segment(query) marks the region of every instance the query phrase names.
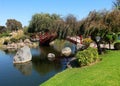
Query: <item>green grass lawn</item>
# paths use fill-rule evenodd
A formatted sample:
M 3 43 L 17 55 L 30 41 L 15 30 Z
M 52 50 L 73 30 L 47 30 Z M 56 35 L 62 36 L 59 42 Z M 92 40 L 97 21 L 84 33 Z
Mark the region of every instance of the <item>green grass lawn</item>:
M 67 69 L 64 71 L 58 74 L 57 74 L 49 80 L 44 83 L 41 85 L 39 86 L 120 86 L 120 51 L 111 51 L 106 54 L 100 56 L 104 59 L 102 61 L 95 64 L 94 65 L 81 68 L 77 68 Z

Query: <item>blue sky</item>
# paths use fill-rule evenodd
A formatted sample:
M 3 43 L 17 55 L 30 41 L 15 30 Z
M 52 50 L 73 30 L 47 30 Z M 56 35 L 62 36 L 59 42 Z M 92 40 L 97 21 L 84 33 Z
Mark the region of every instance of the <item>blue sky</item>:
M 79 20 L 86 17 L 90 11 L 97 10 L 97 11 L 100 10 L 104 9 L 111 10 L 112 8 L 112 2 L 115 0 L 0 0 L 0 25 L 5 25 L 5 24 L 8 18 L 9 19 L 15 19 L 19 21 L 24 25 L 22 26 L 29 25 L 29 21 L 31 20 L 33 14 L 34 15 L 36 13 L 49 13 L 51 14 L 53 13 L 60 14 L 62 18 L 63 17 L 67 16 L 68 14 L 72 14 L 78 18 Z

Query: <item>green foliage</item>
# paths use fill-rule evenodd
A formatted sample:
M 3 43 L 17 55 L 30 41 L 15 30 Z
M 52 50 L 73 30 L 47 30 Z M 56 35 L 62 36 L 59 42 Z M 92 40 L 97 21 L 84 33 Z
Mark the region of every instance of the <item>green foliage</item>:
M 0 26 L 0 34 L 7 31 L 6 27 L 4 26 Z
M 116 42 L 114 45 L 114 49 L 119 50 L 120 50 L 120 42 Z
M 45 31 L 43 30 L 47 29 L 51 32 L 56 32 L 58 36 L 59 39 L 65 39 L 69 34 L 69 36 L 73 36 L 77 35 L 78 30 L 79 26 L 78 22 L 75 16 L 71 15 L 71 14 L 66 17 L 65 18 L 65 19 L 60 18 L 60 16 L 56 14 L 51 14 L 53 15 L 48 14 L 45 14 L 41 13 L 42 14 L 37 14 L 33 15 L 29 25 L 28 30 L 29 33 L 40 32 Z
M 117 37 L 113 36 L 111 37 L 109 34 L 109 32 L 113 33 L 117 33 L 120 32 L 120 19 L 119 21 L 120 17 L 120 12 L 119 10 L 115 10 L 109 11 L 103 10 L 101 11 L 97 11 L 99 12 L 93 11 L 91 11 L 88 16 L 88 17 L 81 21 L 81 24 L 80 31 L 84 32 L 85 36 L 89 36 L 90 35 L 93 41 L 97 41 L 95 39 L 96 36 L 100 36 L 101 37 L 101 41 L 105 41 L 109 42 L 109 43 L 114 41 L 116 38 Z
M 91 38 L 86 38 L 84 39 L 83 40 L 83 44 L 89 46 L 91 44 L 89 43 L 93 43 L 92 42 Z
M 108 41 L 112 41 L 112 34 L 107 34 L 106 37 L 107 42 Z
M 109 34 L 106 34 L 105 36 L 105 40 L 104 38 L 105 42 L 110 43 L 111 43 L 115 42 L 118 38 L 117 34 L 113 33 Z
M 15 43 L 18 42 L 18 39 L 14 38 L 11 38 L 10 41 Z
M 97 49 L 93 48 L 90 48 L 89 46 L 89 48 L 83 51 L 81 51 L 77 52 L 76 57 L 78 58 L 78 62 L 79 61 L 81 66 L 88 65 L 93 62 L 95 62 L 98 58 L 98 54 Z
M 40 85 L 38 86 L 120 86 L 120 75 L 119 77 L 120 73 L 120 51 L 111 51 L 107 52 L 109 53 L 99 56 L 103 58 L 101 62 L 99 62 L 96 64 L 90 66 L 79 68 L 75 68 L 69 69 L 69 68 L 60 73 L 56 74 L 55 76 L 51 78 L 47 81 Z
M 8 19 L 6 23 L 7 29 L 11 31 L 22 29 L 22 25 L 21 22 L 18 21 L 14 19 Z
M 20 37 L 19 40 L 23 40 L 24 42 L 25 39 L 29 39 L 29 36 L 24 35 Z
M 7 32 L 4 32 L 0 34 L 0 37 L 6 37 L 11 35 Z
M 28 34 L 28 27 L 26 26 L 24 26 L 23 30 L 24 34 Z
M 117 34 L 113 34 L 113 37 L 112 37 L 115 42 L 118 38 L 118 35 Z
M 56 50 L 60 52 L 61 52 L 62 49 L 67 46 L 67 47 L 71 47 L 72 44 L 69 42 L 65 40 L 61 39 L 62 40 L 57 39 L 54 41 L 54 45 L 53 45 Z
M 40 13 L 42 14 L 37 14 L 33 15 L 28 28 L 28 32 L 32 33 L 37 32 L 43 31 L 43 30 L 47 29 L 52 30 L 50 29 L 55 29 L 57 28 L 53 28 L 54 23 L 56 20 L 60 20 L 60 16 L 56 14 L 52 14 L 52 15 L 45 13 L 47 14 Z

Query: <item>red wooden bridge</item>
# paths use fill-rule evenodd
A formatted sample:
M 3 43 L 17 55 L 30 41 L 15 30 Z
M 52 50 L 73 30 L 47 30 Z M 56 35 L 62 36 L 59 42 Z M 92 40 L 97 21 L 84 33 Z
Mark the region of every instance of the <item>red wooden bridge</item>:
M 79 36 L 71 37 L 69 36 L 66 38 L 67 40 L 75 44 L 79 43 L 82 44 L 82 36 L 81 35 Z
M 50 42 L 54 40 L 57 36 L 57 34 L 55 33 L 45 32 L 47 33 L 41 34 L 39 36 L 39 44 L 42 45 L 49 45 Z M 67 40 L 75 44 L 80 43 L 82 44 L 82 36 L 80 35 L 81 36 L 77 36 L 73 37 L 67 36 L 66 40 Z
M 48 33 L 40 34 L 39 37 L 39 44 L 42 45 L 49 45 L 50 42 L 54 40 L 57 36 L 57 34 L 56 33 L 52 33 L 46 32 Z

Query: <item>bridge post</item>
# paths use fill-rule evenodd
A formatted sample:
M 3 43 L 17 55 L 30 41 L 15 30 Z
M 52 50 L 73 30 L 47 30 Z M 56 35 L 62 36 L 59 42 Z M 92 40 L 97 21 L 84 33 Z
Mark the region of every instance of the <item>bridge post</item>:
M 80 44 L 82 44 L 82 35 L 79 35 L 80 40 Z

